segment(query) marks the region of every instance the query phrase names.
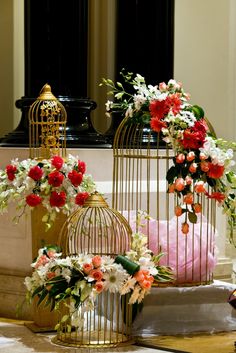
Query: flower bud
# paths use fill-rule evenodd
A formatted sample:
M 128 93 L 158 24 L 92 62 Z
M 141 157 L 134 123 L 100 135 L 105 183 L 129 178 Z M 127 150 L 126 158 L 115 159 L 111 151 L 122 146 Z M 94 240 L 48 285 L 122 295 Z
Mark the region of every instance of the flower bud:
M 183 222 L 185 223 L 182 223 L 182 225 L 181 229 L 183 234 L 188 234 L 189 232 L 189 224 L 187 222 Z

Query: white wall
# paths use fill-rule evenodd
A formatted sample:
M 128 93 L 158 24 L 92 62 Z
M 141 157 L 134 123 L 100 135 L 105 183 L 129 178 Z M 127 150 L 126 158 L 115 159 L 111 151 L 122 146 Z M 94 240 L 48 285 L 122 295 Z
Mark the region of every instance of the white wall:
M 235 72 L 236 62 L 235 58 L 236 54 L 235 46 L 236 32 L 236 0 L 176 0 L 175 7 L 175 46 L 174 75 L 176 79 L 183 82 L 185 90 L 191 94 L 191 103 L 197 104 L 203 107 L 206 115 L 212 124 L 218 136 L 227 139 L 235 140 L 236 136 L 236 111 L 235 106 L 236 96 L 235 85 L 236 77 Z

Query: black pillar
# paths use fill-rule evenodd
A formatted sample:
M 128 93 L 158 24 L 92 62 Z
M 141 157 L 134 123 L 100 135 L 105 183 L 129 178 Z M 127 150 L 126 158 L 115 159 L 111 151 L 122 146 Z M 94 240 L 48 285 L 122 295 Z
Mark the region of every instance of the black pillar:
M 45 83 L 50 84 L 53 93 L 61 102 L 66 107 L 68 119 L 67 126 L 67 147 L 111 147 L 106 138 L 95 131 L 90 120 L 90 111 L 96 108 L 96 103 L 87 97 L 88 27 L 88 0 L 25 0 L 25 96 L 16 101 L 16 107 L 22 110 L 22 117 L 19 125 L 13 132 L 1 139 L 0 146 L 28 146 L 28 111 L 30 106 L 38 96 L 41 89 Z

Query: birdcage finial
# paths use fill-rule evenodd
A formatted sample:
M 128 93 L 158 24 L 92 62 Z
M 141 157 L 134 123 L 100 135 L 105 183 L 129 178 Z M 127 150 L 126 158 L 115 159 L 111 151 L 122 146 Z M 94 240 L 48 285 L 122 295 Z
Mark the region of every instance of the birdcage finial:
M 67 115 L 64 107 L 51 92 L 51 88 L 49 84 L 45 84 L 41 90 L 39 96 L 29 109 L 29 136 L 30 158 L 44 159 L 48 159 L 55 155 L 66 156 L 66 129 Z

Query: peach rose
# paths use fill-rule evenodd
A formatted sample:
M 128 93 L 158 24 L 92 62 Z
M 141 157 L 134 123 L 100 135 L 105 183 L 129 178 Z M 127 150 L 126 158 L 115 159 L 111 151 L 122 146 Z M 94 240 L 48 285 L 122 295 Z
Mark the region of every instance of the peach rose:
M 192 206 L 194 211 L 196 212 L 194 213 L 201 213 L 202 209 L 202 205 L 199 203 L 194 203 L 196 204 L 192 204 L 194 205 Z
M 205 185 L 204 181 L 199 181 L 195 184 L 194 189 L 197 193 L 204 193 L 206 191 L 205 186 Z
M 181 164 L 183 163 L 185 159 L 185 155 L 182 153 L 181 153 L 177 155 L 176 158 L 176 163 Z
M 92 269 L 89 274 L 89 276 L 93 278 L 97 281 L 101 281 L 103 277 L 103 274 L 101 270 L 97 269 Z
M 196 163 L 192 163 L 189 168 L 189 170 L 191 173 L 195 173 L 197 169 L 197 164 Z
M 195 158 L 195 153 L 192 151 L 190 151 L 187 155 L 186 159 L 188 159 L 186 160 L 190 162 L 193 161 Z
M 178 205 L 176 206 L 175 207 L 175 215 L 178 217 L 182 215 L 183 211 L 182 212 L 182 207 Z
M 191 193 L 187 193 L 184 197 L 183 202 L 184 200 L 184 203 L 191 205 L 193 202 L 193 194 Z
M 101 256 L 97 255 L 92 258 L 92 262 L 94 267 L 97 268 L 100 266 L 101 266 L 101 262 L 102 262 Z
M 83 265 L 83 270 L 85 274 L 89 274 L 89 272 L 93 269 L 93 265 L 90 263 L 86 263 L 84 264 Z
M 185 187 L 185 182 L 183 178 L 177 178 L 175 181 L 175 189 L 178 191 L 182 191 Z
M 102 281 L 97 281 L 94 286 L 94 287 L 97 293 L 98 292 L 99 293 L 103 291 L 104 286 Z
M 206 161 L 201 161 L 200 166 L 201 170 L 204 172 L 208 172 L 209 170 L 209 163 Z

